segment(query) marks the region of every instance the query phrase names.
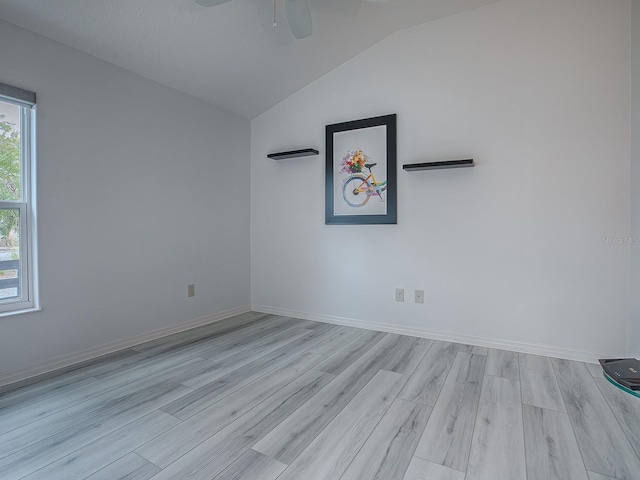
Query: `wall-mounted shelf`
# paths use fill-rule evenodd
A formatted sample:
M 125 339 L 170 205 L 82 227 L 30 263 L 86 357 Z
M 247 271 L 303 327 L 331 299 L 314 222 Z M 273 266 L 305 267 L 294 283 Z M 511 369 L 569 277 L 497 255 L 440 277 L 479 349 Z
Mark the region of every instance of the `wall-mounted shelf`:
M 404 164 L 402 168 L 406 171 L 433 170 L 438 169 L 458 168 L 467 167 L 474 167 L 474 159 L 464 159 L 462 160 L 443 161 L 422 163 L 408 164 Z
M 272 153 L 267 155 L 268 158 L 275 160 L 280 160 L 287 159 L 304 157 L 309 156 L 318 155 L 319 151 L 315 149 L 307 148 L 309 149 L 304 149 L 284 152 Z

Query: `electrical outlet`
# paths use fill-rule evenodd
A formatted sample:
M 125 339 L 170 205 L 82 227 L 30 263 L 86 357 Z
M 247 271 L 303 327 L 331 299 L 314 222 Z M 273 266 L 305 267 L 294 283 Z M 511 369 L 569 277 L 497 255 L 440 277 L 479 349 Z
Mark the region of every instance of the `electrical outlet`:
M 404 289 L 400 288 L 396 288 L 395 295 L 396 301 L 399 302 L 404 302 Z
M 424 303 L 424 290 L 415 290 L 415 303 Z
M 195 285 L 193 284 L 189 284 L 188 287 L 188 297 L 194 297 L 195 295 Z

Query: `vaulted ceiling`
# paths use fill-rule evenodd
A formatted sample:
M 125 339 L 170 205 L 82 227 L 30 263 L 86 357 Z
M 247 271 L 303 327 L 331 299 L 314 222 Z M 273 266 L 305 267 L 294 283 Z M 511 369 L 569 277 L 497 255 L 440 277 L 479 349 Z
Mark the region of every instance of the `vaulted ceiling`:
M 396 31 L 491 3 L 497 0 L 391 0 L 390 4 L 354 0 L 308 0 L 313 20 L 313 36 L 296 41 L 287 25 L 283 4 L 284 0 L 276 0 L 277 29 L 273 28 L 274 0 L 235 0 L 215 7 L 205 8 L 189 0 L 0 0 L 0 18 L 90 54 L 158 82 L 245 117 L 253 118 L 319 77 Z

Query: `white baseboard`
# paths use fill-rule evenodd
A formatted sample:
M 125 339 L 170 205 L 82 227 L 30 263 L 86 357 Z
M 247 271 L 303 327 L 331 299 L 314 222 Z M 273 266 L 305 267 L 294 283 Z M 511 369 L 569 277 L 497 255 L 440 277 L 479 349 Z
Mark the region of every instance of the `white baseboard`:
M 317 314 L 263 305 L 252 305 L 251 311 L 272 314 L 351 327 L 384 332 L 458 343 L 499 349 L 556 358 L 592 363 L 597 363 L 597 359 L 611 357 L 611 354 L 596 353 L 557 347 L 510 341 L 499 339 L 485 338 L 454 333 L 442 332 L 425 329 L 388 324 L 371 322 L 321 314 Z
M 250 311 L 250 307 L 246 305 L 213 314 L 159 329 L 120 341 L 113 342 L 76 353 L 60 356 L 43 363 L 17 370 L 0 373 L 0 387 L 65 368 L 75 364 L 81 363 L 109 354 L 167 336 L 239 315 Z

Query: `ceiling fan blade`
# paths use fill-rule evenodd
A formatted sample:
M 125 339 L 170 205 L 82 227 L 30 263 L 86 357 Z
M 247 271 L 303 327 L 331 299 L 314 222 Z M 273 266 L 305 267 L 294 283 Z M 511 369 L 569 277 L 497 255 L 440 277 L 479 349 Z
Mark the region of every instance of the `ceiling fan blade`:
M 305 0 L 285 0 L 285 10 L 287 18 L 291 31 L 296 39 L 302 39 L 308 37 L 312 34 L 312 20 L 310 10 Z
M 198 4 L 205 7 L 209 7 L 219 5 L 228 2 L 232 0 L 195 0 L 197 4 Z

